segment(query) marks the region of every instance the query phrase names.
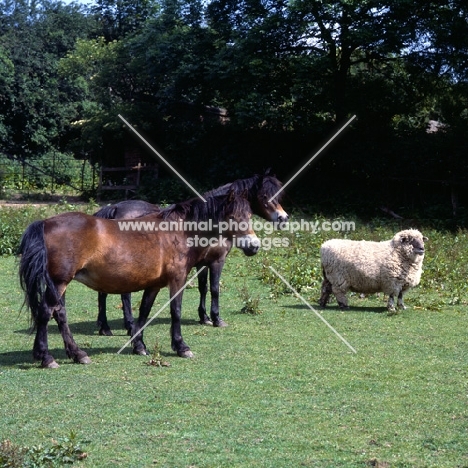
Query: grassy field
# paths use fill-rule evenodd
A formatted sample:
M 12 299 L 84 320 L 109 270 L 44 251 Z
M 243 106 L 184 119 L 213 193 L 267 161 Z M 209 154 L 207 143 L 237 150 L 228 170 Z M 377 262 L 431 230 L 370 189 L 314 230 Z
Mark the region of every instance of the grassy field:
M 76 342 L 87 351 L 93 362 L 90 366 L 75 365 L 66 358 L 56 324 L 51 324 L 49 346 L 61 367 L 55 370 L 44 370 L 31 360 L 32 341 L 27 312 L 19 313 L 22 297 L 17 278 L 17 267 L 12 257 L 0 258 L 0 315 L 2 319 L 0 349 L 0 438 L 21 446 L 47 445 L 74 432 L 88 456 L 76 464 L 85 467 L 302 467 L 468 467 L 468 356 L 465 276 L 451 282 L 449 278 L 464 274 L 465 234 L 424 233 L 431 238 L 421 286 L 407 294 L 407 310 L 395 316 L 387 316 L 384 296 L 350 297 L 351 310 L 342 313 L 334 303 L 322 313 L 324 318 L 345 337 L 358 352 L 354 355 L 310 310 L 269 276 L 268 265 L 275 265 L 314 307 L 319 295 L 319 269 L 316 248 L 323 239 L 319 236 L 306 242 L 290 233 L 291 249 L 264 251 L 249 259 L 232 251 L 222 276 L 221 315 L 231 325 L 224 329 L 202 327 L 196 323 L 198 294 L 195 288 L 185 291 L 182 331 L 196 358 L 189 360 L 177 358 L 170 348 L 169 313 L 166 309 L 144 332 L 148 349 L 157 346 L 169 367 L 148 366 L 149 357 L 133 356 L 130 352 L 116 353 L 128 339 L 123 330 L 119 297 L 109 299 L 108 311 L 115 337 L 98 337 L 96 325 L 97 295 L 78 283 L 71 283 L 67 295 L 69 318 Z M 153 313 L 168 299 L 167 289 L 161 292 Z M 254 303 L 257 314 L 240 313 L 246 303 Z M 388 236 L 390 229 L 366 232 L 376 238 Z

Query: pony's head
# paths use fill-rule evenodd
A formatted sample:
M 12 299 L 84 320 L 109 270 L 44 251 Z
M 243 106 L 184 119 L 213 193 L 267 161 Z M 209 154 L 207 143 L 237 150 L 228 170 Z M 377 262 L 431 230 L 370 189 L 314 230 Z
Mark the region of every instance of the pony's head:
M 245 193 L 248 200 L 252 208 L 253 213 L 269 221 L 282 224 L 287 221 L 289 217 L 283 208 L 280 203 L 283 194 L 281 189 L 282 185 L 280 181 L 268 170 L 261 174 L 256 174 L 249 178 L 236 180 L 233 182 L 222 186 L 205 193 L 204 196 L 209 197 L 220 195 L 227 194 L 231 191 L 239 195 Z
M 265 219 L 275 223 L 284 223 L 288 221 L 289 216 L 282 206 L 280 202 L 283 196 L 282 185 L 280 181 L 272 174 L 270 169 L 267 169 L 264 174 L 258 176 L 258 188 L 255 199 L 253 200 L 254 204 L 253 208 L 255 212 Z
M 242 250 L 245 255 L 252 256 L 258 252 L 260 245 L 260 241 L 253 229 L 251 221 L 252 211 L 250 204 L 247 199 L 247 192 L 240 195 L 231 190 L 226 198 L 224 216 L 224 221 L 219 223 L 220 231 L 223 227 L 223 236 L 230 238 L 235 246 Z

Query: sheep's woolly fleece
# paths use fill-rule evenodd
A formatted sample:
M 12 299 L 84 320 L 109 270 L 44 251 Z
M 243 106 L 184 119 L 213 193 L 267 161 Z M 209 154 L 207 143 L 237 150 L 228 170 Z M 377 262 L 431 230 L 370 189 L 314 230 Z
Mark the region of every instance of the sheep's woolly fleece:
M 321 248 L 321 257 L 324 279 L 320 304 L 325 306 L 331 291 L 335 295 L 340 306 L 347 307 L 346 292 L 350 290 L 356 292 L 369 294 L 379 292 L 389 295 L 388 310 L 394 310 L 393 300 L 394 296 L 398 296 L 398 305 L 404 309 L 403 294 L 409 289 L 419 284 L 422 271 L 422 264 L 424 256 L 424 240 L 428 240 L 418 230 L 410 229 L 399 232 L 390 240 L 381 242 L 365 241 L 355 241 L 343 239 L 333 239 L 324 243 Z

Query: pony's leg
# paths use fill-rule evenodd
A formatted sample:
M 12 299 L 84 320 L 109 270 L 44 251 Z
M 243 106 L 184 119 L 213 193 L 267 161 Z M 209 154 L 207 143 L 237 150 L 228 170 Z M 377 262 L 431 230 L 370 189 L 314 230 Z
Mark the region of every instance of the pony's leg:
M 147 320 L 150 311 L 157 295 L 160 289 L 156 287 L 156 289 L 145 290 L 142 298 L 141 303 L 139 310 L 139 316 L 137 322 L 133 324 L 132 330 L 131 334 L 133 343 L 133 353 L 141 355 L 148 355 L 143 339 L 143 331 L 140 331 L 145 324 Z
M 124 322 L 124 326 L 127 331 L 127 333 L 130 337 L 134 323 L 134 320 L 132 312 L 131 303 L 131 294 L 122 294 L 121 296 L 123 312 Z
M 210 283 L 211 305 L 210 315 L 214 327 L 225 327 L 229 325 L 219 316 L 219 301 L 220 279 L 222 271 L 224 265 L 224 261 L 220 261 L 214 263 L 210 265 Z
M 35 319 L 36 334 L 33 349 L 33 358 L 41 361 L 41 366 L 47 368 L 55 368 L 59 367 L 48 349 L 48 323 L 52 315 L 49 305 L 42 303 Z
M 98 315 L 97 324 L 99 328 L 99 335 L 112 336 L 113 334 L 108 324 L 106 312 L 106 303 L 107 293 L 98 293 Z
M 171 322 L 171 327 L 170 331 L 171 335 L 171 347 L 180 357 L 191 358 L 193 357 L 193 353 L 191 352 L 189 347 L 183 340 L 181 332 L 181 308 L 183 291 L 179 293 L 176 297 L 174 297 L 175 293 L 180 290 L 180 285 L 177 283 L 170 286 L 170 296 L 172 300 L 170 304 Z
M 74 340 L 71 332 L 68 325 L 67 321 L 67 317 L 66 310 L 62 301 L 58 306 L 54 307 L 53 316 L 56 321 L 58 325 L 59 330 L 62 336 L 66 353 L 69 358 L 73 359 L 75 363 L 87 364 L 91 363 L 91 361 L 87 354 L 79 348 Z
M 207 315 L 206 312 L 206 303 L 208 275 L 208 269 L 204 268 L 198 275 L 198 287 L 200 295 L 200 300 L 198 309 L 199 319 L 199 323 L 203 325 L 213 325 L 213 323 Z M 201 266 L 197 266 L 197 270 L 200 271 Z

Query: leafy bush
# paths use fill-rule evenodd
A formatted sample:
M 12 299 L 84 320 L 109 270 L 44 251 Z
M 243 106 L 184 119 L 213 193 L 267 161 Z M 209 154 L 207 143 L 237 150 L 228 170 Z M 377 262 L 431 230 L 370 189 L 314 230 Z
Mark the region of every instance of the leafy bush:
M 16 252 L 22 234 L 28 225 L 35 220 L 47 217 L 47 211 L 44 207 L 39 209 L 31 206 L 27 206 L 20 208 L 2 208 L 0 211 L 0 255 L 10 255 Z
M 49 468 L 63 466 L 67 464 L 72 464 L 87 457 L 87 453 L 83 451 L 75 433 L 71 432 L 69 437 L 65 437 L 52 441 L 51 445 L 38 445 L 30 447 L 20 447 L 7 440 L 0 443 L 0 468 Z
M 244 282 L 243 287 L 239 291 L 240 296 L 243 303 L 243 308 L 242 306 L 241 312 L 246 314 L 257 315 L 261 314 L 260 306 L 261 298 L 257 296 L 252 295 L 249 290 L 245 281 Z
M 26 205 L 22 207 L 4 207 L 0 208 L 0 255 L 11 255 L 16 253 L 22 235 L 27 226 L 33 221 L 46 218 L 63 212 L 74 211 L 84 211 L 90 213 L 97 211 L 97 205 L 92 201 L 86 206 L 73 205 L 65 201 L 59 204 L 37 207 L 30 205 Z

